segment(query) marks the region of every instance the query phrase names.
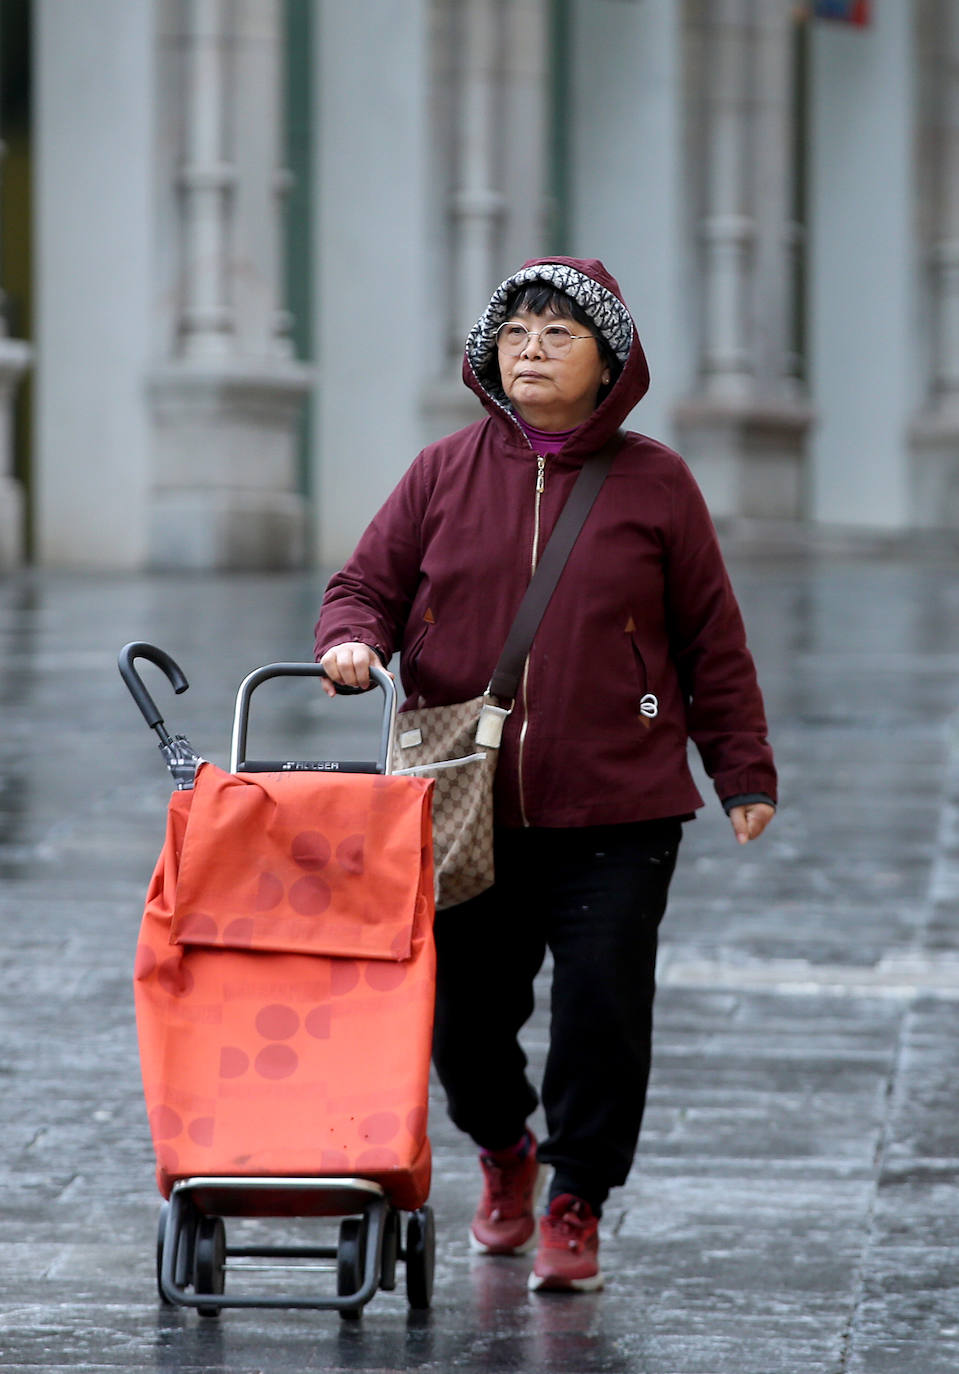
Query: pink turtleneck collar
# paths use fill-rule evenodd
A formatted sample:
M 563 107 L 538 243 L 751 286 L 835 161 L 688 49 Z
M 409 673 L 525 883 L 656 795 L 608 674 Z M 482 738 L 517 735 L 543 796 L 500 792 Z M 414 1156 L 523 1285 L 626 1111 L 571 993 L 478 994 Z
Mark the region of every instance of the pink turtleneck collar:
M 559 452 L 563 446 L 572 436 L 580 426 L 575 426 L 571 429 L 563 432 L 551 432 L 538 429 L 525 420 L 518 412 L 514 411 L 514 417 L 526 435 L 534 451 L 544 456 L 551 456 Z

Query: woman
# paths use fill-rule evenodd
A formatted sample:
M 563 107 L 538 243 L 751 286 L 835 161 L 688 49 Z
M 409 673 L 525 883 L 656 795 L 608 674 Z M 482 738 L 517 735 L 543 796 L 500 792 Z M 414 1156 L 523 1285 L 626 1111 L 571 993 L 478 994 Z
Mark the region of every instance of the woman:
M 657 936 L 684 822 L 703 804 L 687 767 L 687 738 L 693 738 L 741 844 L 759 837 L 774 813 L 776 780 L 759 688 L 737 606 L 702 496 L 681 457 L 648 437 L 627 433 L 542 619 L 502 741 L 496 777 L 496 885 L 471 901 L 436 914 L 437 998 L 434 1057 L 453 1121 L 479 1145 L 484 1187 L 471 1227 L 471 1245 L 488 1254 L 513 1254 L 539 1244 L 529 1287 L 580 1291 L 601 1288 L 597 1222 L 610 1188 L 625 1182 L 638 1140 L 649 1068 Z M 366 688 L 371 664 L 399 651 L 410 707 L 464 701 L 484 692 L 527 582 L 583 463 L 612 436 L 649 387 L 646 359 L 617 284 L 600 262 L 551 258 L 528 263 L 498 288 L 467 341 L 463 378 L 489 415 L 419 454 L 327 590 L 317 628 L 316 651 L 332 682 Z M 539 1144 L 525 1124 L 538 1102 L 516 1035 L 533 1008 L 532 983 L 548 948 L 553 955 L 550 1044 L 541 1092 L 549 1133 Z M 553 1166 L 547 1211 L 536 1226 L 534 1201 L 544 1165 Z

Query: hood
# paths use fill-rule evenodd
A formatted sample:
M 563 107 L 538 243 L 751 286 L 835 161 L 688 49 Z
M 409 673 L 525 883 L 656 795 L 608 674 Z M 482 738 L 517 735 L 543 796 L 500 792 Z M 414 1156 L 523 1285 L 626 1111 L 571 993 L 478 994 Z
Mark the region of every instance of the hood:
M 542 281 L 570 295 L 586 313 L 624 366 L 608 394 L 582 427 L 569 448 L 581 448 L 581 438 L 594 447 L 611 435 L 645 394 L 650 383 L 646 359 L 632 318 L 624 302 L 618 283 L 600 261 L 555 257 L 528 261 L 494 291 L 489 303 L 467 338 L 462 379 L 475 392 L 491 414 L 513 421 L 513 408 L 490 365 L 496 352 L 495 333 L 506 317 L 506 300 L 516 286 Z

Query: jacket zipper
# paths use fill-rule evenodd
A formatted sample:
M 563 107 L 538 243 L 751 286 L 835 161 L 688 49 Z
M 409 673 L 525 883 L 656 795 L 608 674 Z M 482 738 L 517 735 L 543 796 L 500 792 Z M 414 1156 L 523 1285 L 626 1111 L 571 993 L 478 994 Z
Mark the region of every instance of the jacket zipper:
M 525 745 L 529 723 L 528 694 L 529 655 L 526 657 L 521 686 L 521 692 L 523 707 L 523 722 L 520 734 L 518 760 L 518 779 L 520 810 L 523 826 L 529 828 L 529 821 L 526 813 L 523 780 L 523 768 Z M 535 488 L 534 521 L 534 529 L 531 560 L 531 577 L 535 573 L 538 561 L 540 530 L 540 514 L 541 498 L 545 488 L 546 457 L 537 453 L 537 474 Z

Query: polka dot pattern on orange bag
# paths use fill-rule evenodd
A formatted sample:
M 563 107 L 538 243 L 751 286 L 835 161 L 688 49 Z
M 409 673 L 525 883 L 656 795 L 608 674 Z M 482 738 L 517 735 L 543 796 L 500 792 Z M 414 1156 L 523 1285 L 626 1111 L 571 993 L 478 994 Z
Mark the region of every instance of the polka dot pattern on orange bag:
M 171 800 L 166 842 L 151 883 L 135 961 L 135 993 L 144 1087 L 161 1189 L 166 1195 L 177 1178 L 209 1174 L 237 1176 L 361 1175 L 382 1183 L 396 1206 L 411 1210 L 425 1200 L 429 1185 L 429 1147 L 426 1132 L 434 976 L 429 784 L 416 779 L 343 774 L 231 775 L 204 764 L 194 792 L 177 793 Z

